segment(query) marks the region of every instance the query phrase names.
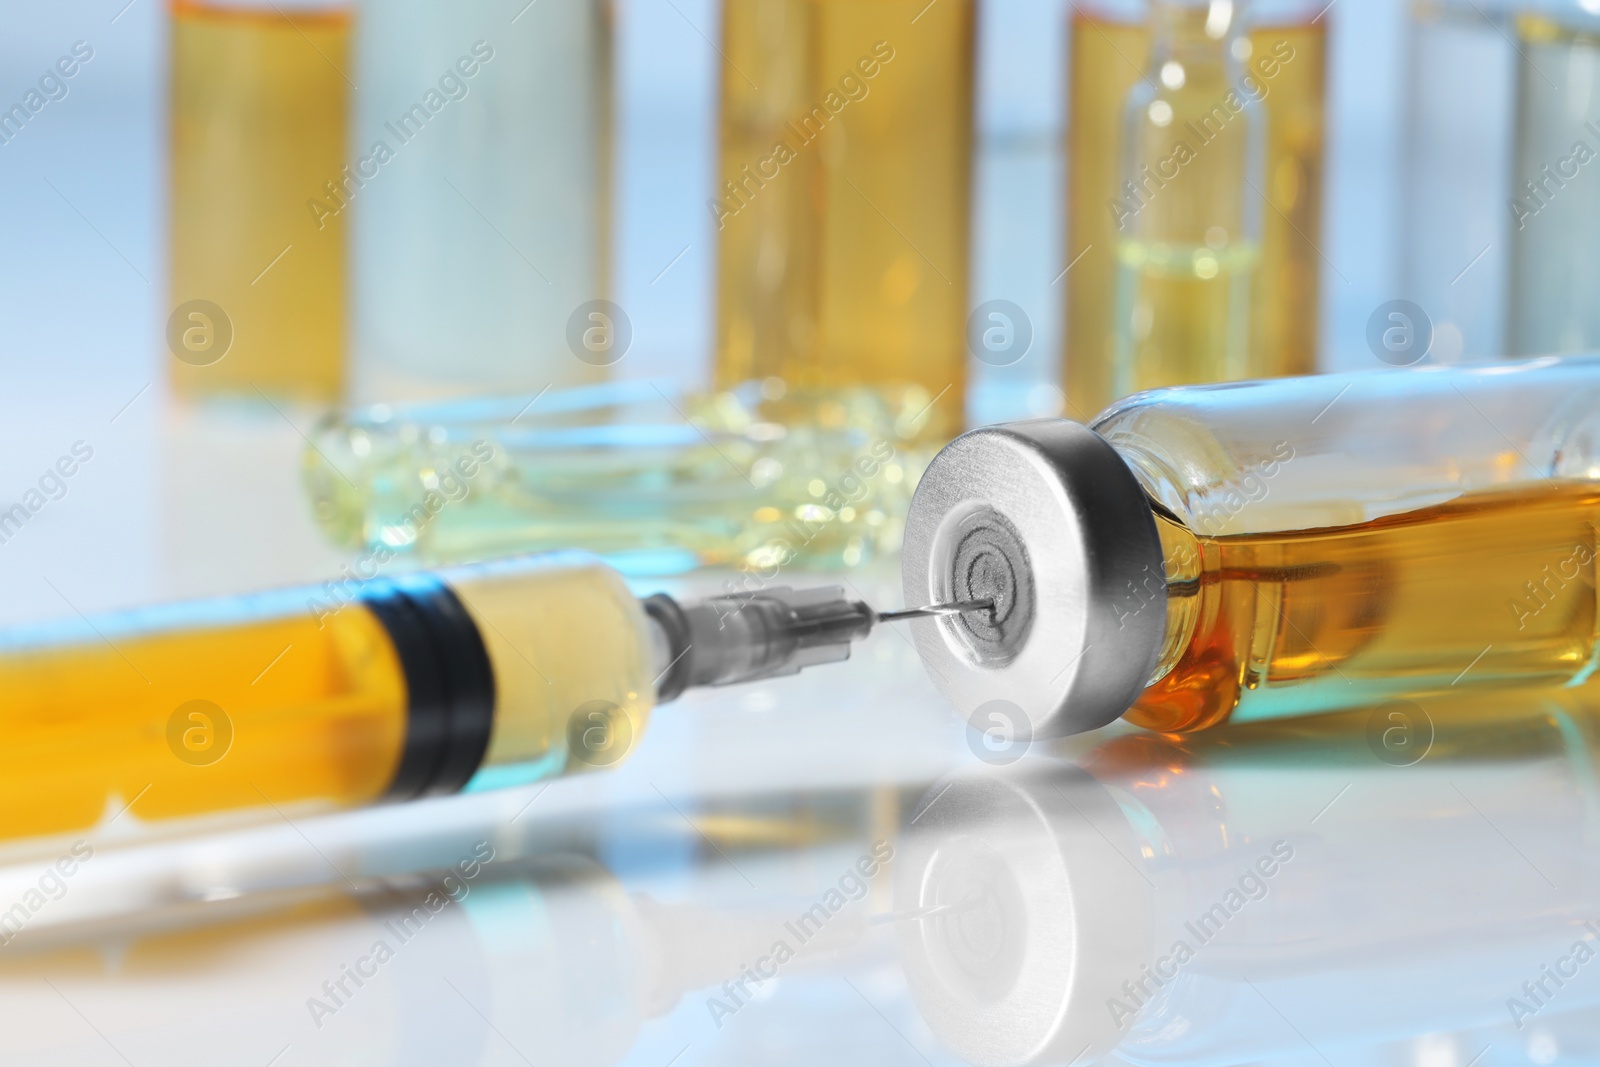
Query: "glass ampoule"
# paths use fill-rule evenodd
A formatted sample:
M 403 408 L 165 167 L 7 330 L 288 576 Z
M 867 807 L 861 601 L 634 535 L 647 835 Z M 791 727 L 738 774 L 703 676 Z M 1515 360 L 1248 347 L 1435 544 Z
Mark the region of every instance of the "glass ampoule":
M 1062 265 L 1068 265 L 1064 363 L 1067 398 L 1073 417 L 1085 418 L 1132 389 L 1225 378 L 1224 368 L 1206 355 L 1185 376 L 1123 380 L 1136 322 L 1117 299 L 1123 281 L 1118 254 L 1144 204 L 1197 178 L 1224 195 L 1230 182 L 1239 199 L 1219 208 L 1189 203 L 1183 211 L 1260 216 L 1248 303 L 1248 329 L 1241 334 L 1246 366 L 1240 376 L 1263 377 L 1309 373 L 1316 367 L 1320 257 L 1317 252 L 1322 199 L 1327 17 L 1319 17 L 1319 5 L 1292 2 L 1149 6 L 1135 1 L 1102 3 L 1072 6 L 1069 51 L 1066 235 Z M 1160 80 L 1166 61 L 1152 58 L 1174 11 L 1178 28 L 1212 64 L 1235 63 L 1235 98 L 1252 112 L 1265 161 L 1256 173 L 1246 158 L 1240 164 L 1253 189 L 1235 176 L 1214 177 L 1203 169 L 1185 175 L 1207 152 L 1230 141 L 1208 142 L 1204 119 L 1220 104 L 1228 115 L 1227 85 L 1195 100 L 1193 90 L 1205 77 L 1184 70 L 1184 85 L 1173 91 Z M 1157 169 L 1151 179 L 1141 168 L 1171 161 L 1180 139 L 1196 153 L 1169 184 Z M 1167 107 L 1192 107 L 1199 115 L 1172 115 L 1164 128 L 1154 124 L 1148 109 L 1159 97 Z M 1208 225 L 1199 228 L 1203 270 L 1224 262 L 1203 244 Z M 1235 34 L 1223 50 L 1206 36 L 1206 25 Z M 1136 246 L 1125 246 L 1136 260 L 1149 261 Z M 1192 120 L 1199 134 L 1184 131 Z
M 1310 713 L 1472 687 L 1579 685 L 1600 665 L 1595 521 L 1600 507 L 1600 356 L 1578 356 L 1474 367 L 1438 367 L 1152 391 L 1115 405 L 1089 427 L 1045 419 L 972 431 L 946 448 L 928 467 L 908 515 L 903 570 L 907 598 L 995 599 L 996 613 L 912 624 L 920 650 L 949 697 L 968 713 L 991 699 L 1011 702 L 1037 735 L 1078 732 L 1119 717 L 1162 732 Z
M 1263 117 L 1255 102 L 1237 92 L 1241 77 L 1239 13 L 1230 4 L 1153 0 L 1150 10 L 1153 41 L 1147 79 L 1136 84 L 1125 105 L 1120 198 L 1111 205 L 1117 224 L 1112 366 L 1114 396 L 1173 384 L 1244 377 L 1249 371 L 1252 290 L 1260 257 L 1260 205 Z
M 583 545 L 629 574 L 662 574 L 711 565 L 766 571 L 775 563 L 851 568 L 897 549 L 911 491 L 934 448 L 916 442 L 929 411 L 926 401 L 892 406 L 878 390 L 846 387 L 793 423 L 780 422 L 784 383 L 772 380 L 718 393 L 693 396 L 648 382 L 617 382 L 518 396 L 491 396 L 420 405 L 377 405 L 329 416 L 314 432 L 304 454 L 304 483 L 319 525 L 333 540 L 350 548 L 376 547 L 436 564 Z

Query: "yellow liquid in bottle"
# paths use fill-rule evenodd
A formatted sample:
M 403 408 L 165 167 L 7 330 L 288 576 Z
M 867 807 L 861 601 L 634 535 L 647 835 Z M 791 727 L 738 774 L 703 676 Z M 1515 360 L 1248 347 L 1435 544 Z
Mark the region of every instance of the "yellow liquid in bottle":
M 1111 204 L 1125 196 L 1121 161 L 1127 99 L 1149 64 L 1150 34 L 1146 27 L 1093 18 L 1075 9 L 1071 35 L 1065 260 L 1076 261 L 1066 277 L 1065 384 L 1070 413 L 1086 420 L 1122 395 L 1147 388 L 1240 378 L 1304 374 L 1315 369 L 1323 128 L 1325 23 L 1256 27 L 1247 35 L 1252 51 L 1245 68 L 1265 57 L 1291 55 L 1270 79 L 1251 71 L 1265 93 L 1259 114 L 1265 122 L 1265 184 L 1259 247 L 1240 242 L 1212 249 L 1202 234 L 1165 242 L 1122 240 Z M 1244 186 L 1242 169 L 1218 165 L 1229 151 L 1224 144 L 1205 145 L 1188 133 L 1196 157 L 1151 199 L 1150 211 L 1167 206 L 1178 219 L 1189 209 L 1178 201 L 1258 193 Z M 1227 87 L 1188 82 L 1181 90 L 1207 111 L 1224 96 Z M 1176 138 L 1187 117 L 1175 107 Z
M 338 399 L 344 383 L 345 245 L 346 212 L 322 216 L 320 228 L 308 200 L 337 208 L 324 183 L 339 183 L 346 160 L 349 16 L 347 12 L 217 8 L 179 0 L 172 7 L 171 251 L 170 310 L 197 298 L 218 305 L 232 323 L 233 343 L 221 360 L 202 367 L 172 359 L 174 387 L 188 395 L 267 393 L 317 401 Z
M 1586 680 L 1600 661 L 1596 572 L 1600 487 L 1591 482 L 1570 482 L 1471 494 L 1450 502 L 1349 526 L 1271 534 L 1198 537 L 1176 522 L 1159 518 L 1169 575 L 1168 634 L 1162 662 L 1171 668 L 1144 692 L 1126 718 L 1149 729 L 1180 732 L 1231 721 L 1247 721 L 1371 704 L 1467 686 L 1563 686 Z
M 935 404 L 924 421 L 922 439 L 942 441 L 957 433 L 963 420 L 971 149 L 973 5 L 971 0 L 945 0 L 926 7 L 923 0 L 731 0 L 725 7 L 719 178 L 712 210 L 719 220 L 715 384 L 724 389 L 747 380 L 776 377 L 789 384 L 789 407 L 826 401 L 832 392 L 848 385 L 917 390 Z
M 123 819 L 160 819 L 228 809 L 318 800 L 336 804 L 359 804 L 383 793 L 397 765 L 406 727 L 406 686 L 387 631 L 367 609 L 354 603 L 319 622 L 302 598 L 280 598 L 269 608 L 250 598 L 228 603 L 237 613 L 230 620 L 215 606 L 164 625 L 161 610 L 122 617 L 151 623 L 142 627 L 74 626 L 65 640 L 0 644 L 0 727 L 8 741 L 0 753 L 0 838 L 58 833 L 90 827 L 128 807 Z
M 1123 322 L 1115 349 L 1115 393 L 1119 396 L 1168 385 L 1247 377 L 1249 365 L 1250 296 L 1259 256 L 1255 245 L 1236 242 L 1218 250 L 1205 245 L 1155 243 L 1123 240 L 1117 244 L 1117 317 Z

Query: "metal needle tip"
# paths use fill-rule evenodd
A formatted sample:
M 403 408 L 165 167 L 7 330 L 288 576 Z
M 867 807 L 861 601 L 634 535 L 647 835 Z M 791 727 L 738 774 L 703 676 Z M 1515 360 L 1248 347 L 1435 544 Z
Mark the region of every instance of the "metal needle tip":
M 895 622 L 921 618 L 946 616 L 981 610 L 993 610 L 995 602 L 991 599 L 977 600 L 888 612 L 881 612 L 876 616 L 879 622 Z

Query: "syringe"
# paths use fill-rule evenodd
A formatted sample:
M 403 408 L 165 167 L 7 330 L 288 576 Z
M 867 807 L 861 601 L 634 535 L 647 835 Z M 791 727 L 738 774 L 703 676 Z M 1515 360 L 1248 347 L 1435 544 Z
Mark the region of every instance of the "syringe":
M 71 832 L 107 819 L 160 819 L 265 805 L 292 811 L 310 804 L 348 805 L 453 792 L 487 768 L 480 785 L 611 766 L 627 755 L 642 734 L 651 708 L 692 688 L 788 675 L 812 665 L 840 660 L 879 623 L 924 615 L 988 611 L 989 599 L 884 614 L 834 588 L 803 590 L 781 588 L 681 602 L 661 593 L 639 601 L 615 571 L 587 553 L 562 553 L 524 557 L 386 579 L 169 606 L 0 633 L 0 723 L 8 742 L 0 752 L 0 838 Z

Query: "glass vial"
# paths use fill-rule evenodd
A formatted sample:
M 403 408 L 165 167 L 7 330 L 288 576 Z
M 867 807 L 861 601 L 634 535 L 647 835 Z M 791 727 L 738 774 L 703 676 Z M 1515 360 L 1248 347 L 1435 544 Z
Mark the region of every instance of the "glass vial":
M 219 0 L 172 0 L 171 164 L 169 322 L 174 388 L 183 396 L 269 394 L 316 402 L 336 400 L 344 388 L 346 226 L 341 216 L 318 221 L 307 205 L 342 174 L 347 138 L 350 9 L 342 2 L 244 3 Z M 216 358 L 216 337 L 228 338 L 220 358 Z
M 1068 410 L 1085 419 L 1120 395 L 1161 385 L 1307 373 L 1316 367 L 1326 24 L 1314 6 L 1300 3 L 1235 4 L 1224 0 L 1154 0 L 1073 10 L 1070 42 L 1067 189 L 1065 372 Z
M 490 391 L 528 391 L 601 380 L 607 359 L 568 344 L 569 321 L 605 295 L 608 237 L 611 9 L 607 0 L 532 5 L 511 20 L 500 4 L 471 0 L 443 5 L 422 0 L 363 3 L 356 38 L 357 95 L 350 164 L 339 191 L 352 216 L 354 397 L 358 402 L 418 399 Z
M 945 440 L 960 429 L 964 412 L 973 88 L 973 2 L 965 0 L 729 0 L 724 9 L 718 189 L 708 202 L 718 239 L 715 383 L 722 390 L 752 379 L 781 378 L 797 419 L 844 387 L 864 386 L 920 397 L 933 406 L 923 434 L 927 440 Z
M 1401 293 L 1424 309 L 1434 326 L 1430 362 L 1442 363 L 1499 358 L 1506 353 L 1506 301 L 1513 116 L 1517 57 L 1509 2 L 1484 0 L 1418 0 L 1410 6 L 1403 175 Z
M 1600 309 L 1593 297 L 1600 285 L 1600 16 L 1592 3 L 1547 3 L 1519 13 L 1514 20 L 1516 45 L 1515 106 L 1509 228 L 1511 254 L 1507 309 L 1507 351 L 1514 355 L 1585 351 L 1600 345 Z
M 907 603 L 994 598 L 997 615 L 912 625 L 922 655 L 953 701 L 969 713 L 989 698 L 1013 701 L 1039 734 L 1089 729 L 1119 717 L 1166 733 L 1483 687 L 1568 686 L 1584 682 L 1600 664 L 1596 521 L 1600 504 L 1600 356 L 1573 356 L 1470 368 L 1430 368 L 1151 391 L 1112 407 L 1091 427 L 1046 419 L 972 431 L 933 459 L 912 501 L 902 561 Z
M 1600 150 L 1600 98 L 1593 86 L 1600 69 L 1600 18 L 1577 2 L 1559 0 L 1521 5 L 1453 0 L 1418 0 L 1412 11 L 1405 196 L 1407 225 L 1402 264 L 1405 291 L 1434 321 L 1434 362 L 1583 351 L 1600 342 L 1600 322 L 1586 297 L 1600 278 L 1600 261 L 1593 249 L 1600 226 L 1593 162 Z

